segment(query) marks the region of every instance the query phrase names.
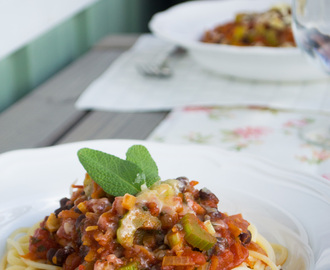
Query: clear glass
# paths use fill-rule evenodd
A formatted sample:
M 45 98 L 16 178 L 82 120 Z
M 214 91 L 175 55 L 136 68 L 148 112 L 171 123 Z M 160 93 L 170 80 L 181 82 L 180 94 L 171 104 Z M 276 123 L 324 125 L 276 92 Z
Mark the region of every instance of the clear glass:
M 321 68 L 330 75 L 330 0 L 293 0 L 293 30 L 296 41 L 299 47 L 308 57 L 312 62 L 317 64 Z
M 330 0 L 292 0 L 292 13 L 293 17 L 292 24 L 294 36 L 298 46 L 307 57 L 311 63 L 321 69 L 330 76 Z M 330 123 L 322 123 L 307 130 L 303 130 L 301 134 L 302 138 L 307 142 L 321 146 L 330 149 Z

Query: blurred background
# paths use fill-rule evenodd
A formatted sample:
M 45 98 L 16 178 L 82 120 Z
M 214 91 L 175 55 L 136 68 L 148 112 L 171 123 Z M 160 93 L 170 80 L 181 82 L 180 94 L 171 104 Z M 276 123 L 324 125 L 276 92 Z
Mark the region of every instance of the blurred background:
M 42 83 L 59 70 L 77 58 L 110 33 L 142 33 L 149 32 L 148 23 L 153 14 L 174 5 L 186 1 L 174 0 L 96 0 L 80 1 L 70 0 L 70 8 L 65 1 L 43 0 L 23 1 L 17 0 L 0 0 L 0 36 L 2 40 L 0 44 L 0 112 L 8 107 Z M 19 11 L 16 6 L 20 6 Z

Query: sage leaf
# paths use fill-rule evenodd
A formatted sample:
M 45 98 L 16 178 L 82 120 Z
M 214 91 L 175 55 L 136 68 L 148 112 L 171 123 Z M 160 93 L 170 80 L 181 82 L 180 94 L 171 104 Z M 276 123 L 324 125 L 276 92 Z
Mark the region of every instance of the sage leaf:
M 132 145 L 128 150 L 126 154 L 126 160 L 127 160 L 135 164 L 140 168 L 141 168 L 145 175 L 146 179 L 146 183 L 147 187 L 149 187 L 160 179 L 159 175 L 158 174 L 158 168 L 156 164 L 146 147 L 142 145 Z
M 91 149 L 87 148 L 83 148 L 78 151 L 78 156 L 79 160 L 87 172 L 91 177 L 105 192 L 114 196 L 122 196 L 127 193 L 134 195 L 141 191 L 141 183 L 135 180 L 139 177 L 137 176 L 143 175 L 142 169 L 138 166 L 130 161 L 121 159 L 113 155 L 108 154 L 101 151 Z

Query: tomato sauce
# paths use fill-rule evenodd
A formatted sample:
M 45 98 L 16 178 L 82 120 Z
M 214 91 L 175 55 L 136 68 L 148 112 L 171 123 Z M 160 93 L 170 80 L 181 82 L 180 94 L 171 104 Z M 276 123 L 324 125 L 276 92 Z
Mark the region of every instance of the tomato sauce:
M 70 199 L 62 199 L 59 208 L 42 222 L 30 240 L 29 253 L 24 257 L 34 260 L 42 259 L 51 264 L 62 266 L 65 270 L 116 269 L 124 269 L 128 264 L 131 269 L 140 269 L 187 270 L 194 269 L 191 264 L 198 266 L 207 266 L 211 270 L 230 270 L 248 259 L 248 247 L 254 250 L 262 248 L 255 244 L 251 244 L 251 236 L 248 230 L 249 223 L 239 214 L 230 216 L 219 211 L 217 207 L 219 200 L 212 192 L 206 189 L 196 190 L 196 181 L 189 182 L 185 177 L 166 181 L 136 195 L 131 210 L 126 209 L 127 205 L 123 203 L 123 197 L 114 197 L 108 195 L 90 178 L 84 186 L 78 186 Z M 197 223 L 187 227 L 182 221 L 184 216 L 192 214 L 197 217 Z M 199 232 L 216 242 L 211 245 L 204 239 L 194 240 L 199 237 Z M 167 262 L 174 265 L 162 265 L 164 258 L 168 258 Z M 186 237 L 192 233 L 195 237 Z M 202 240 L 204 246 L 198 246 Z M 211 248 L 203 249 L 209 244 Z M 198 232 L 194 231 L 197 225 Z

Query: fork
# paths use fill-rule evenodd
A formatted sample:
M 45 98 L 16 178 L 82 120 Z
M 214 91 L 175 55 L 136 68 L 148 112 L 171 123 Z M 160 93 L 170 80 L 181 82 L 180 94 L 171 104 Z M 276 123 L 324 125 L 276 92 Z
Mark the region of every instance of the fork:
M 145 76 L 156 77 L 170 77 L 172 74 L 172 70 L 168 64 L 168 55 L 165 59 L 160 62 L 156 62 L 150 61 L 152 62 L 138 63 L 136 66 L 138 72 Z
M 163 78 L 170 77 L 173 73 L 171 68 L 168 63 L 169 58 L 174 55 L 178 54 L 182 54 L 186 51 L 184 49 L 177 47 L 172 50 L 168 51 L 161 59 L 162 60 L 156 60 L 137 63 L 136 67 L 139 73 L 145 76 Z

